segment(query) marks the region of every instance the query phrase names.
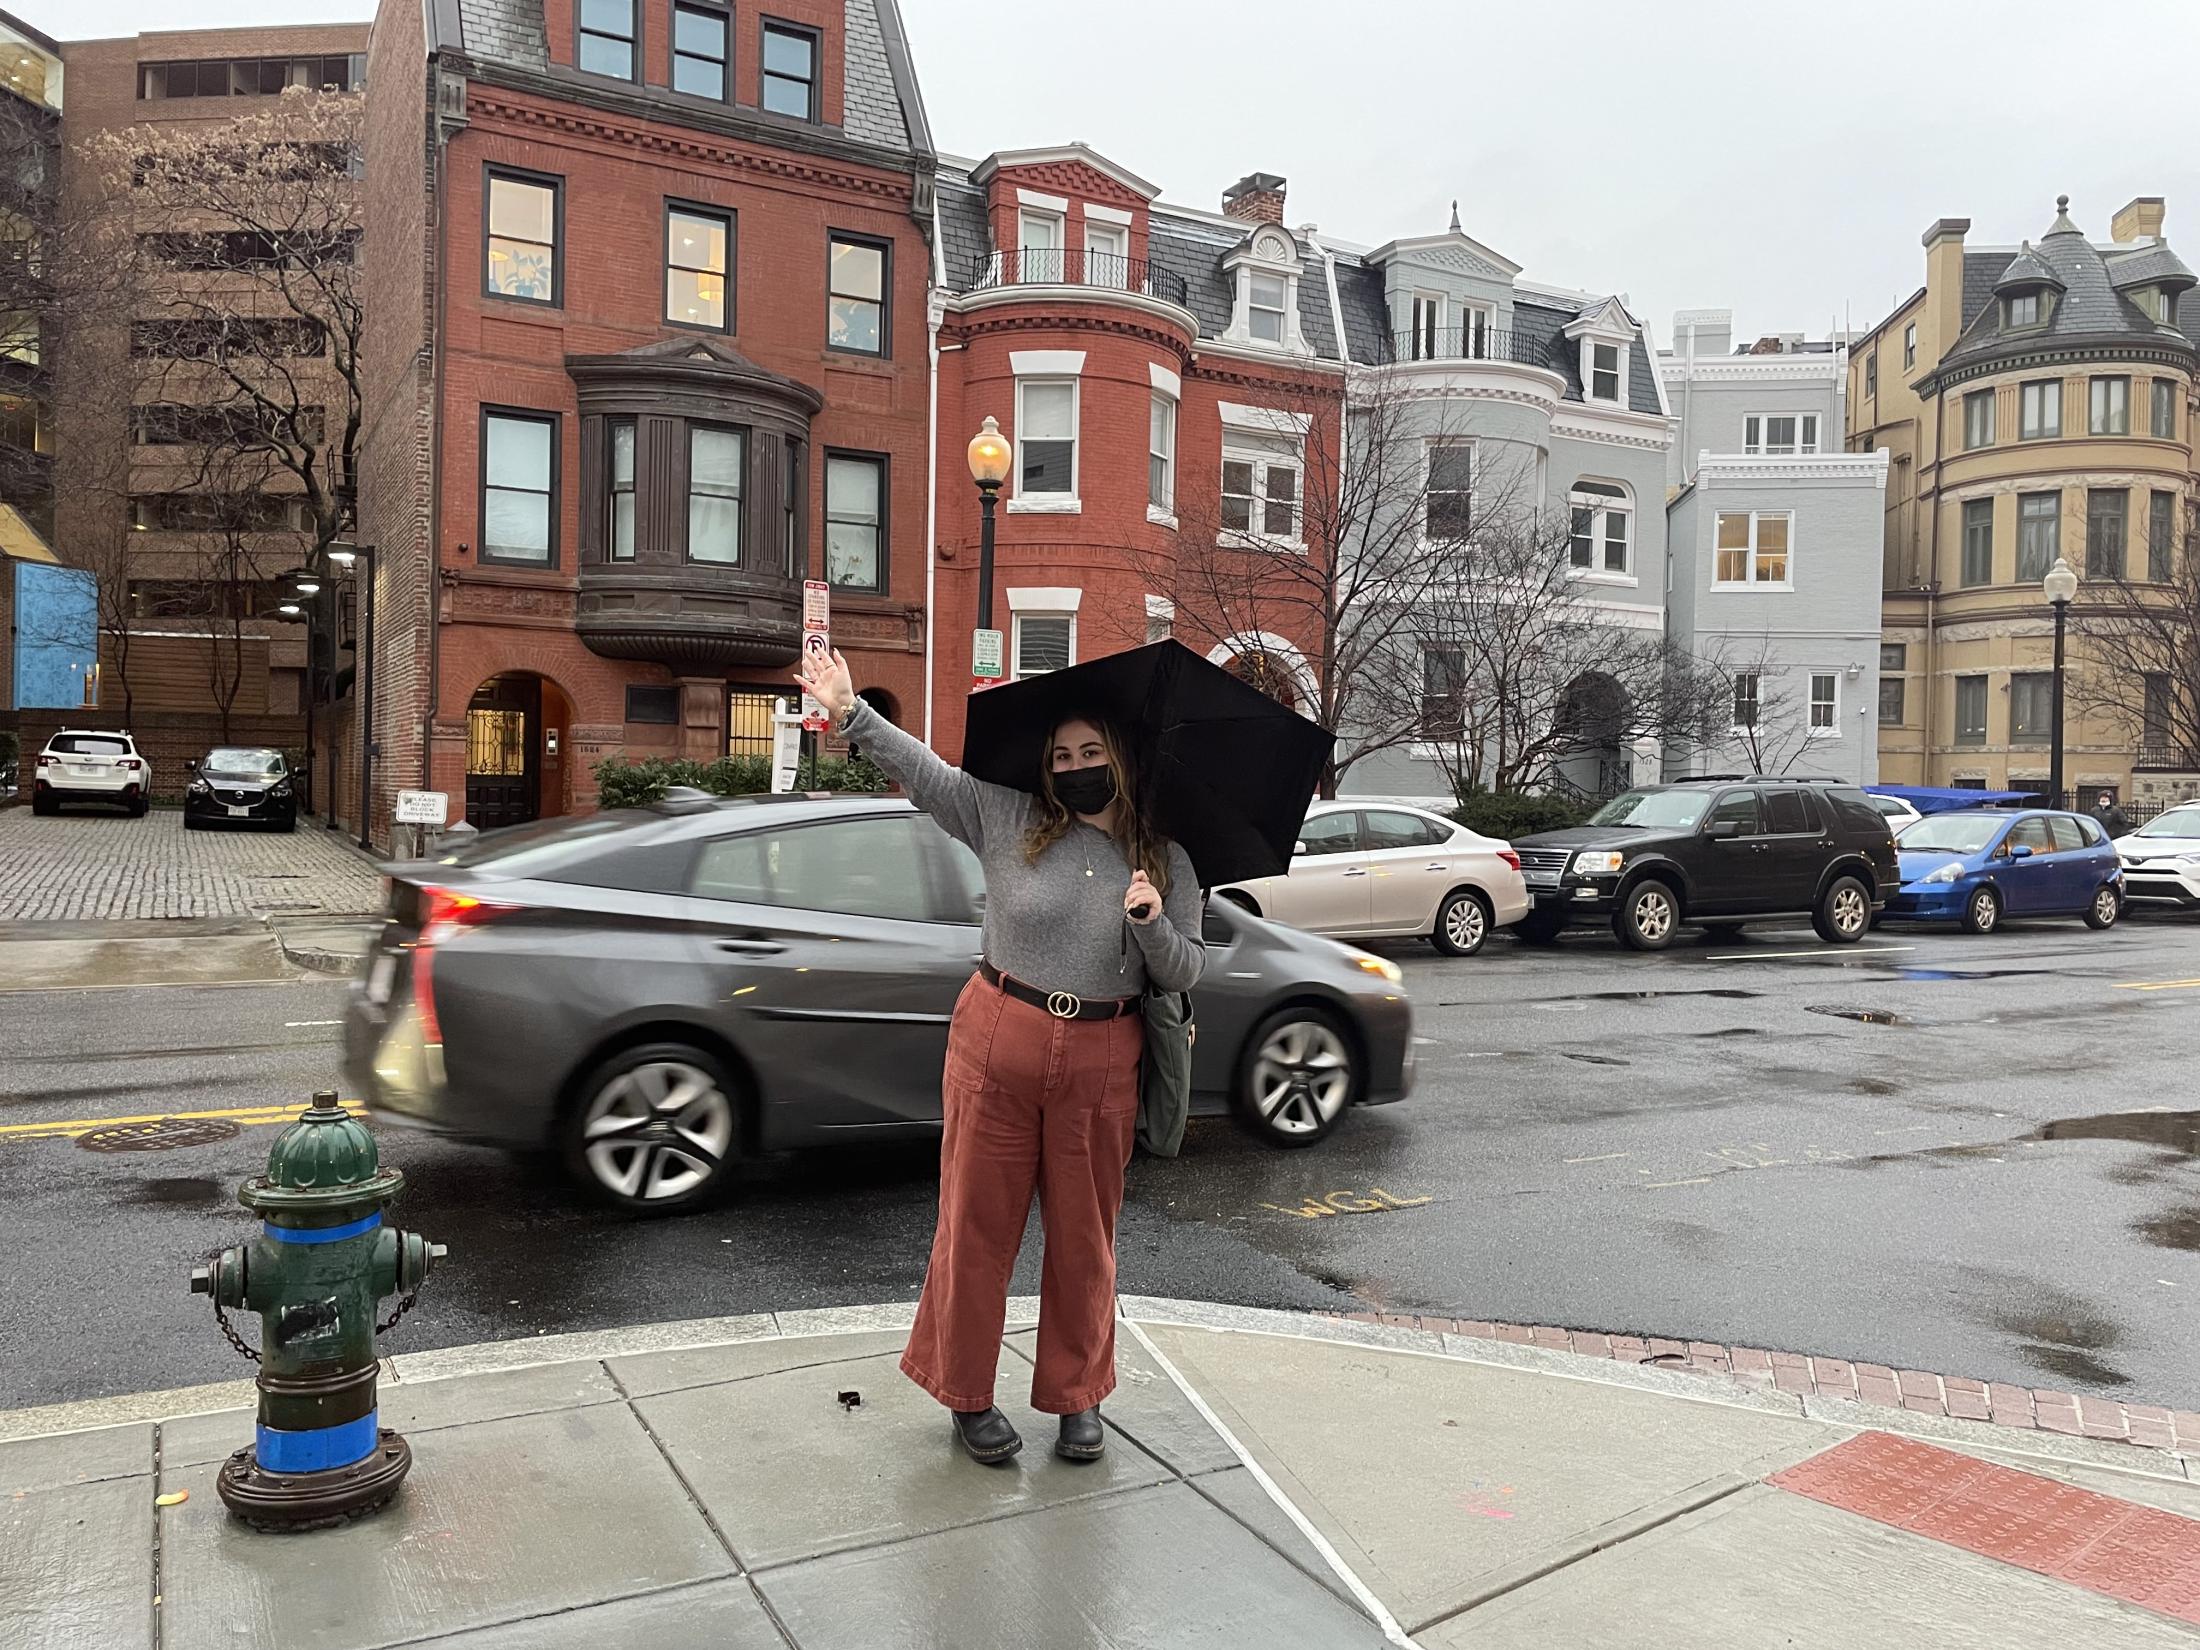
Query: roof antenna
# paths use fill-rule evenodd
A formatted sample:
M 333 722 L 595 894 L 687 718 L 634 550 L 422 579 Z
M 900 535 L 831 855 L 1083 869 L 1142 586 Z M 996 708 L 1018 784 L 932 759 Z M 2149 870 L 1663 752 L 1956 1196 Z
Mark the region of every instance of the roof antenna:
M 1463 232 L 1458 207 L 1458 202 L 1456 198 L 1451 202 L 1451 214 L 1449 226 L 1449 230 L 1454 233 Z

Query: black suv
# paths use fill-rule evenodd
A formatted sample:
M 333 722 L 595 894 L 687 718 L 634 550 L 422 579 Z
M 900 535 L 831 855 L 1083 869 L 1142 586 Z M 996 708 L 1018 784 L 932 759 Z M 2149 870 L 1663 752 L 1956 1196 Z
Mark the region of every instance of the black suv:
M 1899 885 L 1898 862 L 1888 823 L 1859 788 L 1831 781 L 1753 776 L 1715 776 L 1629 790 L 1603 805 L 1583 827 L 1528 836 L 1513 841 L 1534 905 L 1514 931 L 1524 941 L 1547 944 L 1569 925 L 1606 920 L 1623 943 L 1637 950 L 1663 949 L 1684 922 L 1716 932 L 1738 930 L 1745 921 L 1807 915 L 1823 940 L 1855 943 Z

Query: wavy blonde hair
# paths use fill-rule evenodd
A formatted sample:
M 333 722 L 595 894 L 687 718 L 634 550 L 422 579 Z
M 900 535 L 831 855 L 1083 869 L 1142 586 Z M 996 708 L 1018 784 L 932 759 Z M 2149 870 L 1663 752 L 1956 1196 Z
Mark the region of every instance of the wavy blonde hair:
M 1072 721 L 1087 721 L 1099 731 L 1119 803 L 1111 836 L 1134 871 L 1142 869 L 1158 893 L 1165 899 L 1170 887 L 1169 841 L 1152 829 L 1139 802 L 1134 775 L 1123 742 L 1112 725 L 1096 716 L 1066 716 L 1051 732 L 1040 759 L 1037 818 L 1026 831 L 1023 845 L 1027 863 L 1032 863 L 1069 832 L 1074 818 L 1054 792 L 1051 756 L 1055 735 Z

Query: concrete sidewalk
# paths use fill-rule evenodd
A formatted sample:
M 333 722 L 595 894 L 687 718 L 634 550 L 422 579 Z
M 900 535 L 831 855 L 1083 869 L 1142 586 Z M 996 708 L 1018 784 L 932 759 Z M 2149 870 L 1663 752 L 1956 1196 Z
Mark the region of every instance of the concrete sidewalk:
M 1077 1466 L 1051 1456 L 1052 1421 L 1026 1409 L 1032 1302 L 1014 1302 L 998 1394 L 1028 1441 L 1016 1462 L 987 1470 L 960 1456 L 943 1413 L 897 1372 L 909 1307 L 783 1313 L 397 1356 L 385 1369 L 382 1419 L 412 1440 L 417 1465 L 397 1504 L 342 1529 L 275 1538 L 233 1524 L 213 1490 L 217 1464 L 252 1431 L 242 1383 L 0 1418 L 0 1647 L 451 1646 L 490 1650 L 646 1645 L 652 1650 L 1003 1650 L 1150 1647 L 1560 1646 L 1710 1630 L 1739 1645 L 2140 1646 L 2200 1644 L 2200 1489 L 2184 1456 L 1707 1384 L 1703 1379 L 1538 1348 L 1195 1303 L 1126 1299 L 1108 1457 Z

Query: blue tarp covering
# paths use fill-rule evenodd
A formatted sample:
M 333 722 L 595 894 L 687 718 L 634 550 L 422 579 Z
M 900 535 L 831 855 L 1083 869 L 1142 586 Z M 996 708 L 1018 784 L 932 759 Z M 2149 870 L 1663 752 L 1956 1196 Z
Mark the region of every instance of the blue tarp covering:
M 2026 802 L 2041 794 L 2033 792 L 1994 791 L 1971 789 L 1949 789 L 1883 785 L 1865 786 L 1869 794 L 1888 796 L 1909 802 L 1924 816 L 1966 809 Z

